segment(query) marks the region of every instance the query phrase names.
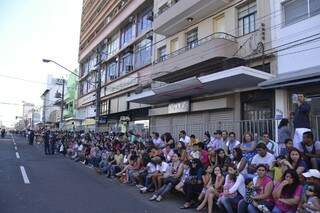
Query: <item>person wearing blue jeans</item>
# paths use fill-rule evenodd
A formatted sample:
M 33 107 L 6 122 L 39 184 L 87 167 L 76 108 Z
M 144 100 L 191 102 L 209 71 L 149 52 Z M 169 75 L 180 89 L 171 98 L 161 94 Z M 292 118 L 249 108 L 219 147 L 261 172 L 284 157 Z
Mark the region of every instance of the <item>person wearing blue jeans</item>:
M 234 212 L 233 208 L 237 206 L 241 199 L 243 199 L 243 197 L 238 193 L 236 197 L 234 198 L 225 197 L 225 196 L 219 198 L 218 201 L 218 205 L 220 209 L 224 209 L 223 208 L 229 213 L 233 213 Z

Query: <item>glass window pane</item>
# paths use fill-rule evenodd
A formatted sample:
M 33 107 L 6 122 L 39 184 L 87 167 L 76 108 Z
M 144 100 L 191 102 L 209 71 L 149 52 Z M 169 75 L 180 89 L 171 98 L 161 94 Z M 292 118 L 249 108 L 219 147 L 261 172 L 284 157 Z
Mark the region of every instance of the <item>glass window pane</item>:
M 255 14 L 251 14 L 253 15 L 250 15 L 249 19 L 250 17 L 250 32 L 256 31 L 255 30 Z
M 243 34 L 248 34 L 250 32 L 249 27 L 250 27 L 249 22 L 249 17 L 246 17 L 243 19 L 244 21 Z
M 314 16 L 315 15 L 320 14 L 320 0 L 310 0 L 310 16 Z
M 293 0 L 295 1 L 290 1 L 283 4 L 284 13 L 285 19 L 285 25 L 291 24 L 301 20 L 307 17 L 308 17 L 308 4 L 307 0 Z

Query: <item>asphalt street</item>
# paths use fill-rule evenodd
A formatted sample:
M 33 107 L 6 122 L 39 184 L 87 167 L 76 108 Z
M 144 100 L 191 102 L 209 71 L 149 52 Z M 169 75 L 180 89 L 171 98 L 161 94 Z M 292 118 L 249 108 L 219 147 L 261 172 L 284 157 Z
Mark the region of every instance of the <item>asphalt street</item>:
M 183 199 L 175 194 L 159 203 L 149 201 L 150 194 L 146 195 L 141 195 L 135 187 L 118 183 L 118 182 L 96 174 L 94 170 L 79 163 L 76 163 L 60 155 L 48 156 L 43 154 L 43 147 L 39 145 L 28 145 L 25 139 L 19 136 L 6 135 L 6 138 L 0 138 L 0 213 L 89 213 L 136 213 L 193 212 L 196 210 L 180 210 L 179 207 L 183 205 Z

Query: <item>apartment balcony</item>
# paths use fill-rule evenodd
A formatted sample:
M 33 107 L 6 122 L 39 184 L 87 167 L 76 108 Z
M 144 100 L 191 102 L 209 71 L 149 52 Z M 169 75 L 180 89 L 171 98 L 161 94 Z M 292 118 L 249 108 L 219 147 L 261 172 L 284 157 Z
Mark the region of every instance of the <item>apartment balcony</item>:
M 195 76 L 200 76 L 207 73 L 210 73 L 214 70 L 219 69 L 222 65 L 224 69 L 228 66 L 232 67 L 234 63 L 239 66 L 239 59 L 232 57 L 237 50 L 237 44 L 236 39 L 234 36 L 224 33 L 218 32 L 220 33 L 215 33 L 199 40 L 191 45 L 186 46 L 176 51 L 157 59 L 154 63 L 152 72 L 153 80 L 169 83 Z M 227 63 L 220 63 L 223 61 L 227 61 Z
M 175 34 L 200 21 L 204 18 L 225 6 L 233 0 L 168 0 L 168 2 L 160 7 L 157 12 L 155 16 L 154 22 L 153 24 L 155 32 L 166 36 L 170 36 Z

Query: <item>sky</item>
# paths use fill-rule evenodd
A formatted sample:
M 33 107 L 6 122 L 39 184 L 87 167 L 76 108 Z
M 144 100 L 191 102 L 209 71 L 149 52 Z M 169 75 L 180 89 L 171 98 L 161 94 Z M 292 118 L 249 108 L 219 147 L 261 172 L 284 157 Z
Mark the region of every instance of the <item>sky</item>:
M 47 76 L 50 74 L 56 77 L 66 77 L 68 72 L 51 63 L 43 63 L 41 58 L 46 58 L 51 59 L 59 63 L 72 70 L 78 68 L 78 56 L 79 38 L 81 15 L 82 0 L 0 0 L 0 121 L 7 126 L 14 124 L 16 122 L 15 117 L 22 115 L 22 101 L 36 104 L 40 106 L 42 102 L 40 97 L 46 88 Z M 8 76 L 33 81 L 29 82 L 8 78 Z M 3 103 L 12 103 L 17 105 L 9 105 Z

